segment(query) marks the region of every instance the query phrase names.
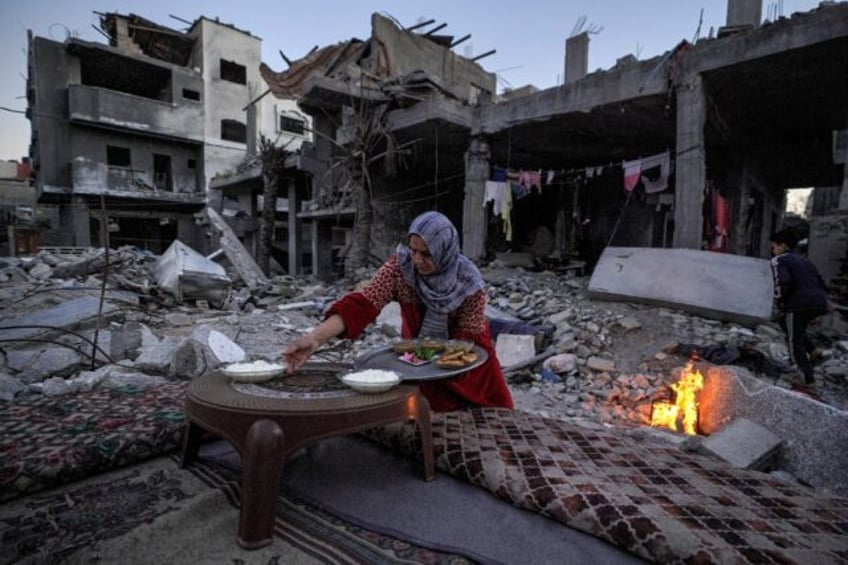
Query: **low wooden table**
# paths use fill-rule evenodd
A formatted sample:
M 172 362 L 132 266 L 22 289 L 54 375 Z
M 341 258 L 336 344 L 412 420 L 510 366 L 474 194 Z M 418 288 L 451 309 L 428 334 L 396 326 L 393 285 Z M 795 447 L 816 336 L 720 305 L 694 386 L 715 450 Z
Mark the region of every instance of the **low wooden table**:
M 276 390 L 265 384 L 234 383 L 225 375 L 218 373 L 195 379 L 188 385 L 185 409 L 187 420 L 182 456 L 183 468 L 197 455 L 204 429 L 229 441 L 238 450 L 242 460 L 241 486 L 242 490 L 237 543 L 245 549 L 257 549 L 272 543 L 277 499 L 283 466 L 290 455 L 299 448 L 318 439 L 350 433 L 398 421 L 417 421 L 421 431 L 425 480 L 435 478 L 429 404 L 416 386 L 401 384 L 386 392 L 375 394 L 361 394 L 342 385 L 318 386 L 319 391 L 310 391 L 309 381 L 336 380 L 335 375 L 343 369 L 332 364 L 307 364 L 298 374 L 278 379 L 295 381 L 294 390 Z

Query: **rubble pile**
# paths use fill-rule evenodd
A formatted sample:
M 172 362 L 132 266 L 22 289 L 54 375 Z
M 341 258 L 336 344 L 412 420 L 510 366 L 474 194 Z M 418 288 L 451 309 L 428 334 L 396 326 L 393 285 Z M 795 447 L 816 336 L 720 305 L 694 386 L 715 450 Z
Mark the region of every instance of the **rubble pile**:
M 222 363 L 246 360 L 278 361 L 284 345 L 319 322 L 326 305 L 371 276 L 369 270 L 358 273 L 357 280 L 327 286 L 309 277 L 278 276 L 253 292 L 236 281 L 224 306 L 215 309 L 202 299 L 182 304 L 156 287 L 152 271 L 156 256 L 130 248 L 111 251 L 105 292 L 102 288 L 102 251 L 90 250 L 71 256 L 45 252 L 29 259 L 7 258 L 0 262 L 0 298 L 5 318 L 0 327 L 0 399 L 12 401 L 21 394 L 64 394 L 100 386 L 132 386 L 169 379 L 193 378 L 218 368 Z M 668 398 L 676 369 L 686 363 L 680 345 L 742 347 L 757 351 L 765 358 L 788 363 L 788 353 L 778 325 L 769 322 L 752 328 L 672 310 L 630 303 L 598 301 L 586 298 L 586 277 L 494 267 L 482 269 L 489 286 L 489 305 L 498 316 L 554 329 L 538 350 L 528 352 L 529 364 L 504 368 L 518 408 L 553 418 L 580 419 L 604 424 L 635 427 L 650 423 L 650 406 L 655 399 Z M 816 369 L 817 391 L 824 402 L 841 409 L 848 409 L 848 344 L 827 320 L 814 329 L 819 347 Z M 384 319 L 370 327 L 359 341 L 336 340 L 315 355 L 316 360 L 351 361 L 367 350 L 389 343 L 399 333 L 399 320 Z M 74 321 L 50 326 L 50 318 L 41 317 L 43 324 L 25 323 L 50 308 L 62 320 L 61 306 Z M 796 378 L 794 374 L 754 374 L 770 383 L 789 389 Z M 107 308 L 99 305 L 101 292 Z M 21 326 L 48 326 L 26 330 Z

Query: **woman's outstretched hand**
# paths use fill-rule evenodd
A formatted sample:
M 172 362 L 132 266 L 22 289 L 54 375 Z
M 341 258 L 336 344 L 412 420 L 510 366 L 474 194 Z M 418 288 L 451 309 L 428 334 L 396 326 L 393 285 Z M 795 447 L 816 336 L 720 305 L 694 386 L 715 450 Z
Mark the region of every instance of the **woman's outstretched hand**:
M 300 369 L 313 353 L 317 350 L 320 345 L 317 339 L 310 334 L 308 334 L 298 338 L 287 346 L 283 352 L 283 357 L 287 364 L 287 373 L 290 374 L 295 372 Z

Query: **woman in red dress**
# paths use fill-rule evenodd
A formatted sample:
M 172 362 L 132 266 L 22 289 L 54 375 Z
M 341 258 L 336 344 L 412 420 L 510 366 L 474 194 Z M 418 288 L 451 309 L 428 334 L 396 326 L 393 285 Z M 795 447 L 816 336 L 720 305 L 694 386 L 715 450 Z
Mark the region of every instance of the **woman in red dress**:
M 296 339 L 283 352 L 290 372 L 297 371 L 318 348 L 333 337 L 355 339 L 375 320 L 384 306 L 394 300 L 401 306 L 402 336 L 407 339 L 418 337 L 462 339 L 471 340 L 488 351 L 488 359 L 484 364 L 457 377 L 421 382 L 421 389 L 434 411 L 450 411 L 470 406 L 513 407 L 513 401 L 496 356 L 485 314 L 486 295 L 482 278 L 476 266 L 460 252 L 458 232 L 448 218 L 439 212 L 427 212 L 414 219 L 409 229 L 407 245 L 398 247 L 395 254 L 381 266 L 373 278 L 362 290 L 345 295 L 326 311 L 324 321 L 308 334 Z

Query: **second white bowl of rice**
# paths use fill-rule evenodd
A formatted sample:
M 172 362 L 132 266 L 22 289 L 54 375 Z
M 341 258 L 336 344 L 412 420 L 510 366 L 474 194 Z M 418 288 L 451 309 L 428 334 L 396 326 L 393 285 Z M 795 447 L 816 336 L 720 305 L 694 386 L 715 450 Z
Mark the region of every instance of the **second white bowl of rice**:
M 384 392 L 390 389 L 399 383 L 401 379 L 396 372 L 376 369 L 368 369 L 347 374 L 341 377 L 342 382 L 355 390 L 365 393 L 375 393 Z

